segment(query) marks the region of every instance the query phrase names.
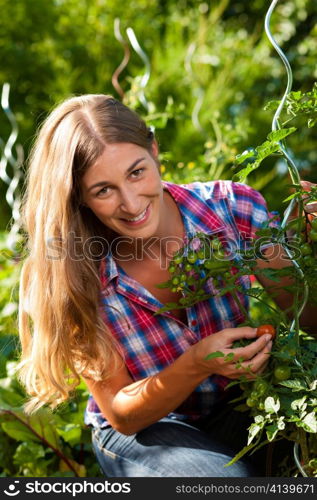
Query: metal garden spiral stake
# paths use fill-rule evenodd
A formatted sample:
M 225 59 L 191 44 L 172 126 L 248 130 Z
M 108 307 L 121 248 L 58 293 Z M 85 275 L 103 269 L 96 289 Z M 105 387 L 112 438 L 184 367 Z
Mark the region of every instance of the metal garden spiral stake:
M 0 177 L 8 186 L 6 194 L 6 200 L 12 210 L 13 224 L 8 236 L 7 243 L 10 249 L 15 250 L 15 245 L 18 239 L 18 233 L 20 229 L 20 210 L 21 198 L 17 191 L 20 180 L 23 174 L 21 169 L 24 159 L 24 154 L 22 146 L 16 143 L 18 135 L 18 126 L 14 115 L 9 106 L 9 97 L 10 87 L 9 83 L 5 83 L 2 89 L 1 106 L 11 125 L 12 129 L 9 138 L 5 144 L 1 139 L 2 154 L 0 162 Z M 13 170 L 13 176 L 11 179 L 7 172 L 7 167 L 9 163 Z M 14 144 L 16 149 L 17 157 L 15 158 L 12 151 Z
M 291 90 L 293 80 L 291 67 L 285 55 L 270 32 L 270 20 L 273 11 L 279 0 L 273 0 L 269 8 L 265 18 L 265 31 L 271 43 L 284 63 L 287 74 L 287 86 L 284 94 L 272 120 L 272 131 L 276 131 L 280 128 L 279 121 L 279 117 L 288 95 Z M 282 244 L 288 256 L 292 261 L 298 273 L 299 277 L 303 280 L 304 286 L 303 300 L 298 312 L 298 318 L 299 318 L 308 300 L 309 288 L 303 272 L 300 266 L 290 251 L 287 245 L 284 237 Z M 278 142 L 280 150 L 286 160 L 289 173 L 293 184 L 300 185 L 300 176 L 298 170 L 289 153 L 286 149 L 282 142 Z M 294 197 L 289 204 L 285 212 L 281 227 L 285 228 L 290 215 L 298 201 Z M 292 333 L 296 325 L 296 319 L 293 319 L 290 329 Z M 301 203 L 299 203 L 299 213 L 301 213 Z
M 140 81 L 141 90 L 139 93 L 139 99 L 142 104 L 148 113 L 149 107 L 147 100 L 145 96 L 144 90 L 148 82 L 150 77 L 151 69 L 150 62 L 148 57 L 141 47 L 137 39 L 133 29 L 129 27 L 126 31 L 127 35 L 132 46 L 135 52 L 137 53 L 144 63 L 145 67 L 145 72 Z
M 199 86 L 195 89 L 194 93 L 196 98 L 196 102 L 192 111 L 192 122 L 195 128 L 200 132 L 206 134 L 206 133 L 201 124 L 199 118 L 199 114 L 204 100 L 205 92 L 199 82 Z M 184 65 L 187 72 L 193 78 L 195 78 L 192 66 L 192 59 L 194 55 L 196 48 L 196 43 L 194 42 L 189 45 L 186 56 Z
M 124 98 L 124 92 L 118 81 L 119 76 L 128 64 L 130 57 L 130 50 L 127 42 L 123 38 L 120 31 L 120 19 L 116 18 L 114 21 L 114 33 L 115 37 L 124 48 L 124 56 L 121 62 L 114 72 L 112 76 L 112 83 L 114 87 L 122 99 Z

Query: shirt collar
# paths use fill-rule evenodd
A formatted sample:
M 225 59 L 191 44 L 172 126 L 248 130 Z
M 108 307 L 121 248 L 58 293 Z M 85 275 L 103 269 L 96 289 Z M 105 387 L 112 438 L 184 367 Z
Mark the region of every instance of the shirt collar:
M 206 209 L 206 201 L 201 198 L 193 189 L 192 186 L 186 186 L 174 184 L 169 182 L 163 181 L 163 185 L 177 203 L 179 209 L 183 218 L 187 232 L 192 235 L 198 232 L 202 232 L 206 234 L 213 234 L 224 230 L 225 226 L 224 221 L 214 212 L 210 209 Z

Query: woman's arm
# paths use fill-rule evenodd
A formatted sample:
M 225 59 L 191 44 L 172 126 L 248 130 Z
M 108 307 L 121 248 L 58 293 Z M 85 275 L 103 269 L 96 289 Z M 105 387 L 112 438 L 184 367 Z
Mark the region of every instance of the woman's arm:
M 291 277 L 281 277 L 278 283 L 260 274 L 261 275 L 257 275 L 257 279 L 268 292 L 279 307 L 284 310 L 290 309 L 294 301 L 294 295 L 283 287 L 289 287 L 293 283 Z M 257 269 L 261 270 L 266 268 L 281 269 L 293 265 L 282 246 L 280 245 L 276 245 L 267 248 L 263 253 L 263 255 L 267 260 L 258 259 L 257 263 Z M 309 329 L 316 327 L 317 323 L 316 306 L 308 303 L 305 308 L 300 318 L 300 323 L 301 327 Z
M 86 378 L 87 385 L 90 391 L 104 416 L 116 430 L 124 434 L 131 435 L 154 423 L 176 409 L 194 390 L 204 379 L 213 374 L 219 374 L 234 379 L 242 375 L 251 378 L 264 369 L 268 360 L 268 354 L 271 348 L 270 336 L 264 336 L 258 339 L 247 347 L 231 349 L 232 342 L 241 338 L 254 338 L 257 330 L 247 327 L 222 330 L 209 336 L 191 347 L 170 365 L 154 375 L 136 382 L 133 382 L 126 368 L 120 369 L 111 379 L 104 382 L 95 382 Z M 234 359 L 229 362 L 222 357 L 214 358 L 208 361 L 204 359 L 209 353 L 219 351 L 225 353 L 234 352 Z M 237 360 L 244 358 L 240 368 L 237 367 Z

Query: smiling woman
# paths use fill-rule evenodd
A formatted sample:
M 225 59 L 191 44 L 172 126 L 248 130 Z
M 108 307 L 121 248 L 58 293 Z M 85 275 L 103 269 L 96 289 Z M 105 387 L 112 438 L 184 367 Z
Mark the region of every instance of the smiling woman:
M 271 346 L 271 335 L 256 336 L 256 328 L 237 327 L 243 320 L 241 309 L 229 294 L 210 297 L 183 311 L 159 312 L 164 304 L 181 299 L 180 289 L 157 288 L 157 284 L 169 279 L 168 268 L 175 254 L 193 234 L 217 235 L 225 241 L 234 239 L 240 242 L 250 239 L 269 217 L 263 197 L 248 186 L 228 181 L 217 181 L 181 186 L 161 181 L 158 145 L 152 132 L 137 114 L 108 95 L 85 95 L 66 100 L 54 110 L 42 126 L 31 155 L 23 208 L 23 219 L 28 238 L 29 255 L 24 263 L 21 277 L 19 323 L 22 351 L 20 377 L 31 397 L 26 407 L 27 412 L 35 411 L 45 403 L 53 407 L 68 399 L 83 376 L 91 393 L 84 420 L 93 430 L 93 446 L 102 469 L 108 476 L 248 476 L 263 473 L 248 462 L 239 461 L 228 469 L 223 467 L 244 444 L 249 420 L 233 411 L 228 403 L 231 393 L 225 389 L 230 379 L 253 378 L 265 368 Z M 217 356 L 206 358 L 208 354 L 219 351 L 233 354 L 229 363 Z M 247 347 L 232 348 L 234 341 L 243 338 L 254 339 Z M 47 252 L 53 242 L 62 252 L 53 257 Z M 238 292 L 236 296 L 246 309 L 248 305 L 244 295 Z

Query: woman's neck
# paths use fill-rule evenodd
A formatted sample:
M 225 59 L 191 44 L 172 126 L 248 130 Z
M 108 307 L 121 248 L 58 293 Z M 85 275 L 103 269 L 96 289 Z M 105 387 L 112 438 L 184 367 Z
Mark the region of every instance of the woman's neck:
M 164 190 L 163 195 L 160 223 L 156 234 L 147 240 L 140 238 L 136 238 L 130 243 L 123 239 L 117 248 L 121 250 L 113 257 L 119 262 L 126 259 L 128 255 L 133 260 L 143 261 L 147 260 L 156 259 L 171 260 L 173 256 L 183 245 L 185 233 L 183 219 L 176 203 L 170 194 Z

